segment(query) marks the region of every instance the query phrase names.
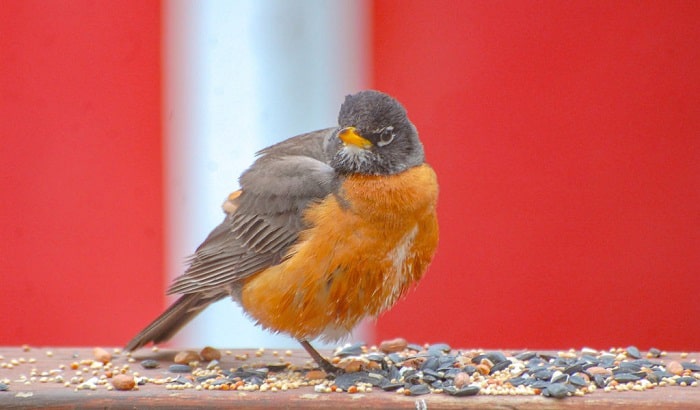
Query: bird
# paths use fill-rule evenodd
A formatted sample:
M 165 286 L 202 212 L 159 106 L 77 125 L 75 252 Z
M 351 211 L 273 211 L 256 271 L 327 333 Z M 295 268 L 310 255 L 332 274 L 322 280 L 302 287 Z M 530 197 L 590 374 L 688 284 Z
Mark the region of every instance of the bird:
M 186 271 L 174 280 L 166 293 L 180 295 L 178 299 L 125 346 L 125 351 L 133 351 L 150 343 L 157 344 L 168 340 L 210 304 L 229 297 L 242 306 L 244 313 L 265 329 L 294 337 L 323 371 L 334 374 L 339 371 L 311 345 L 310 341 L 318 339 L 330 342 L 343 340 L 363 318 L 377 316 L 391 307 L 424 276 L 438 245 L 439 229 L 436 210 L 439 189 L 436 173 L 426 162 L 424 150 L 417 131 L 402 104 L 388 94 L 374 90 L 365 90 L 346 96 L 340 107 L 336 126 L 295 136 L 259 151 L 256 160 L 239 178 L 240 189 L 229 195 L 222 206 L 225 216 L 188 259 Z

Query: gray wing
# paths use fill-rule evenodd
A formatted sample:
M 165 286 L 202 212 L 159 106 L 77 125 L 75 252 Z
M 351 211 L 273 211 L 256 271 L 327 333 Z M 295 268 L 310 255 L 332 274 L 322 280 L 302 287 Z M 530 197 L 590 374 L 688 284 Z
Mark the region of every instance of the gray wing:
M 188 294 L 201 292 L 211 294 L 228 292 L 228 285 L 280 262 L 305 226 L 303 219 L 303 211 L 312 201 L 319 201 L 334 191 L 337 182 L 336 173 L 328 164 L 337 147 L 335 127 L 293 137 L 260 151 L 258 160 L 240 176 L 240 196 L 232 195 L 224 208 L 228 212 L 223 222 L 213 230 L 190 258 L 187 271 L 175 280 L 167 292 Z

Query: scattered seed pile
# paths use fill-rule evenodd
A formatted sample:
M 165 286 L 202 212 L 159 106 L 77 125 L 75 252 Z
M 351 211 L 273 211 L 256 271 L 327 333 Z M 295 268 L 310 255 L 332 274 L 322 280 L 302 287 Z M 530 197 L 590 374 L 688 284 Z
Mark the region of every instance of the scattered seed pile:
M 666 353 L 652 348 L 645 355 L 633 346 L 600 351 L 588 348 L 550 353 L 526 351 L 511 355 L 500 351 L 456 350 L 445 344 L 421 345 L 407 343 L 404 339 L 394 339 L 371 347 L 358 343 L 337 349 L 332 358 L 332 363 L 343 371 L 336 375 L 328 375 L 314 367 L 314 363 L 309 360 L 302 367 L 290 363 L 291 351 L 273 353 L 275 363 L 254 363 L 265 353 L 263 348 L 252 354 L 238 354 L 207 347 L 198 352 L 188 351 L 179 352 L 171 363 L 150 359 L 138 361 L 117 349 L 111 352 L 101 348 L 94 349 L 92 358 L 74 357 L 74 361 L 61 365 L 56 369 L 40 370 L 33 365 L 37 360 L 20 358 L 6 359 L 0 355 L 0 370 L 30 365 L 30 373 L 13 380 L 0 377 L 0 392 L 11 390 L 11 384 L 58 383 L 75 390 L 138 390 L 141 385 L 157 385 L 169 390 L 218 390 L 248 392 L 283 391 L 302 388 L 313 389 L 314 393 L 367 393 L 380 390 L 411 396 L 427 394 L 446 394 L 454 396 L 491 395 L 541 395 L 554 398 L 585 395 L 597 391 L 640 391 L 667 386 L 697 386 L 700 382 L 700 364 L 683 353 L 679 361 L 665 359 Z M 244 364 L 236 368 L 228 368 L 221 364 L 223 354 Z

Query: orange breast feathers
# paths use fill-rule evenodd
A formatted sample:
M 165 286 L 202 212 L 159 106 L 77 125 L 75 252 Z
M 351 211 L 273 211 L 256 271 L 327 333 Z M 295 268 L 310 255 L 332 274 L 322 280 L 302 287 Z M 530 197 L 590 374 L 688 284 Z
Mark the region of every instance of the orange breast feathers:
M 337 195 L 331 195 L 307 210 L 305 217 L 311 227 L 303 232 L 298 243 L 292 248 L 284 261 L 253 276 L 243 285 L 240 301 L 247 313 L 264 327 L 289 334 L 294 337 L 310 339 L 320 336 L 328 340 L 336 340 L 348 333 L 364 317 L 377 315 L 390 307 L 414 284 L 421 278 L 432 258 L 438 242 L 438 227 L 436 213 L 438 190 L 436 175 L 428 165 L 424 164 L 396 175 L 386 176 L 351 176 L 344 181 Z

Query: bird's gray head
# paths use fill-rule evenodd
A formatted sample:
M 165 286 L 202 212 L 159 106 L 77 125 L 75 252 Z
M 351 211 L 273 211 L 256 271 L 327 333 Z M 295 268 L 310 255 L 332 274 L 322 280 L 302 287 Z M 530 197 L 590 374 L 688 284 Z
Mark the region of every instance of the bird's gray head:
M 399 173 L 424 162 L 424 152 L 415 127 L 410 121 L 403 106 L 389 95 L 373 90 L 366 90 L 347 96 L 340 109 L 338 120 L 339 128 L 335 136 L 340 140 L 339 148 L 331 161 L 331 166 L 340 173 L 357 173 L 373 175 Z

